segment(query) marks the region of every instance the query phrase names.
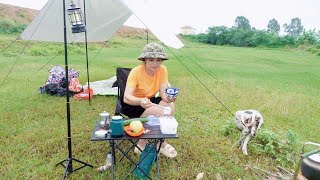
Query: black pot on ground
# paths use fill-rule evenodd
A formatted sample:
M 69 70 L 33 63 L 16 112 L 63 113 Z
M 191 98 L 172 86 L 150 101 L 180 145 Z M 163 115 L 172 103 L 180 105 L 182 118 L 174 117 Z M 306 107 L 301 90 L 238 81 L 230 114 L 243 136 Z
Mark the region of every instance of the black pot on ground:
M 305 177 L 309 180 L 320 180 L 320 153 L 319 153 L 306 157 L 304 157 L 301 164 L 301 171 L 304 177 Z

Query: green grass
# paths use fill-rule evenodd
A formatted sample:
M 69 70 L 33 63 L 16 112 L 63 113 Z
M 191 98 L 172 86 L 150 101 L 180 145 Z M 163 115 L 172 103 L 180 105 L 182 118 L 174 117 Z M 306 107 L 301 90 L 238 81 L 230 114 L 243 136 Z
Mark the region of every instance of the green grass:
M 205 172 L 205 179 L 213 179 L 216 173 L 220 173 L 223 179 L 256 179 L 255 173 L 245 169 L 245 165 L 253 164 L 269 171 L 273 171 L 277 164 L 274 158 L 264 154 L 260 155 L 255 153 L 249 143 L 248 150 L 249 156 L 244 156 L 239 149 L 230 147 L 237 141 L 240 131 L 235 131 L 232 135 L 225 137 L 222 132 L 222 126 L 234 117 L 211 95 L 214 94 L 233 113 L 238 110 L 249 109 L 255 109 L 261 112 L 265 120 L 263 128 L 279 134 L 281 138 L 285 138 L 286 133 L 290 130 L 296 134 L 298 142 L 292 153 L 296 155 L 296 162 L 303 143 L 307 141 L 319 142 L 320 95 L 320 57 L 315 55 L 288 49 L 267 49 L 224 47 L 215 47 L 198 44 L 192 44 L 187 48 L 173 51 L 175 56 L 167 50 L 170 60 L 164 62 L 169 71 L 170 84 L 181 89 L 176 105 L 176 112 L 175 116 L 179 123 L 178 131 L 180 138 L 176 140 L 168 140 L 178 150 L 178 157 L 173 160 L 160 156 L 162 179 L 194 179 L 199 172 Z M 55 65 L 60 65 L 64 68 L 64 55 L 59 55 L 46 65 L 48 61 L 54 57 L 56 53 L 47 53 L 62 48 L 60 44 L 51 44 L 43 43 L 49 48 L 40 48 L 39 44 L 32 41 L 20 58 L 0 90 L 1 95 L 0 102 L 0 135 L 1 139 L 0 152 L 0 174 L 3 179 L 57 179 L 61 178 L 64 168 L 54 165 L 67 157 L 67 132 L 65 97 L 54 97 L 43 94 L 38 94 L 37 89 L 44 84 L 48 76 L 48 70 Z M 71 98 L 72 145 L 74 157 L 98 167 L 104 164 L 106 152 L 110 149 L 107 142 L 91 142 L 90 138 L 95 122 L 102 111 L 114 112 L 116 97 L 112 96 L 95 96 L 90 107 L 87 101 L 77 101 Z M 105 47 L 101 44 L 89 44 L 90 71 L 90 77 L 91 81 L 103 80 L 114 76 L 116 67 L 134 67 L 140 63 L 137 59 L 146 40 L 135 38 L 114 38 Z M 0 54 L 0 79 L 2 83 L 18 56 L 25 42 L 19 41 L 4 53 Z M 84 53 L 71 52 L 69 56 L 69 67 L 78 70 L 80 74 L 79 80 L 84 85 L 86 81 L 86 66 Z M 110 177 L 109 171 L 98 173 L 87 167 L 68 176 L 69 179 L 103 179 Z M 14 36 L 0 35 L 2 49 L 14 41 Z M 128 160 L 118 164 L 117 173 L 121 175 L 130 168 Z M 32 49 L 46 52 L 38 56 L 32 53 Z M 72 49 L 76 49 L 84 52 L 81 45 L 73 45 Z M 150 174 L 156 178 L 156 165 Z M 293 169 L 295 164 L 286 164 L 286 168 Z M 189 55 L 193 60 L 188 59 L 184 54 Z M 208 89 L 204 88 L 201 83 L 205 84 Z M 74 163 L 75 168 L 80 164 Z M 8 56 L 9 52 L 14 55 Z M 100 47 L 103 47 L 99 54 Z

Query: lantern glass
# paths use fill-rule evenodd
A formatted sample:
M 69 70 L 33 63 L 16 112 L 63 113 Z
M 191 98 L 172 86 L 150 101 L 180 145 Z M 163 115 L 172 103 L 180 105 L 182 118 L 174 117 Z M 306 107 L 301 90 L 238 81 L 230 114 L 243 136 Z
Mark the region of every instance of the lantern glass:
M 69 18 L 70 23 L 72 26 L 72 33 L 80 33 L 85 31 L 85 27 L 84 22 L 82 17 L 82 13 L 81 8 L 80 8 L 73 4 L 73 1 L 71 1 L 71 5 L 70 6 L 67 10 Z

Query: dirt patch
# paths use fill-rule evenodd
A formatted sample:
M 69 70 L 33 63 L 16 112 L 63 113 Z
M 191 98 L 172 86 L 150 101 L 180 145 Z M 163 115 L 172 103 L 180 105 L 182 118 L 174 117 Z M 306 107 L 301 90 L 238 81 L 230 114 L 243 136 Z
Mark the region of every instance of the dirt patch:
M 137 28 L 123 25 L 123 26 L 118 29 L 114 35 L 114 36 L 119 37 L 144 37 L 144 39 L 147 35 L 148 32 L 149 37 L 154 37 L 154 36 L 149 30 L 147 33 L 147 30 L 142 28 Z

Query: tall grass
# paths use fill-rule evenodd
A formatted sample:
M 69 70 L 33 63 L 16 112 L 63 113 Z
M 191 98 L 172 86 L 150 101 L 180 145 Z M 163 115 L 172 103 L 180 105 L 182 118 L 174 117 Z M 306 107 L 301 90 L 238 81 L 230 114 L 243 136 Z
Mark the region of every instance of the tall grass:
M 320 114 L 319 81 L 320 57 L 310 54 L 292 50 L 221 47 L 194 44 L 180 50 L 172 50 L 176 56 L 168 52 L 170 60 L 163 62 L 169 70 L 169 78 L 172 86 L 179 87 L 181 92 L 176 103 L 176 112 L 175 116 L 179 123 L 178 131 L 180 138 L 176 140 L 168 140 L 178 151 L 178 157 L 173 160 L 160 156 L 161 168 L 161 175 L 163 179 L 194 179 L 199 172 L 205 172 L 205 179 L 213 179 L 217 172 L 225 179 L 256 179 L 255 173 L 245 169 L 245 165 L 254 164 L 271 172 L 277 164 L 273 156 L 266 154 L 258 154 L 249 143 L 248 150 L 249 156 L 244 156 L 239 149 L 230 147 L 237 141 L 240 131 L 234 130 L 232 135 L 224 136 L 222 130 L 224 125 L 234 117 L 212 96 L 216 96 L 231 112 L 244 109 L 255 109 L 261 112 L 265 120 L 263 128 L 273 132 L 284 138 L 289 130 L 296 134 L 297 146 L 292 149 L 297 161 L 299 151 L 305 141 L 319 141 L 318 131 Z M 67 157 L 67 138 L 65 98 L 38 94 L 37 89 L 44 84 L 48 76 L 48 70 L 55 65 L 64 65 L 64 58 L 63 54 L 57 56 L 47 65 L 42 68 L 56 53 L 33 54 L 32 49 L 42 52 L 48 49 L 55 51 L 63 48 L 61 44 L 46 44 L 47 48 L 41 47 L 33 42 L 22 55 L 3 85 L 0 89 L 0 111 L 1 115 L 0 126 L 0 157 L 1 161 L 0 174 L 4 179 L 60 179 L 64 169 L 56 164 Z M 91 142 L 90 139 L 94 125 L 99 113 L 103 111 L 114 112 L 116 96 L 94 96 L 91 107 L 87 101 L 77 101 L 71 98 L 71 115 L 73 156 L 97 167 L 103 165 L 109 146 L 107 142 Z M 115 38 L 105 45 L 99 44 L 89 44 L 95 47 L 89 52 L 91 81 L 103 80 L 115 76 L 116 67 L 133 67 L 141 63 L 137 59 L 145 41 L 137 39 L 119 39 Z M 0 55 L 0 74 L 1 84 L 18 56 L 6 56 L 6 52 L 14 52 L 19 53 L 26 42 L 19 42 Z M 84 54 L 76 52 L 69 55 L 69 67 L 78 70 L 80 74 L 80 82 L 85 85 L 86 79 L 86 66 Z M 109 171 L 98 173 L 87 167 L 67 177 L 71 179 L 101 179 L 110 178 Z M 123 175 L 131 167 L 126 160 L 117 164 L 117 174 Z M 4 47 L 13 40 L 13 36 L 0 36 L 2 40 L 1 46 Z M 151 175 L 156 178 L 156 169 L 154 165 Z M 294 163 L 284 165 L 289 169 L 293 169 Z M 181 51 L 190 56 L 193 61 L 186 57 Z M 83 46 L 73 45 L 82 51 Z M 134 157 L 139 158 L 132 153 Z

